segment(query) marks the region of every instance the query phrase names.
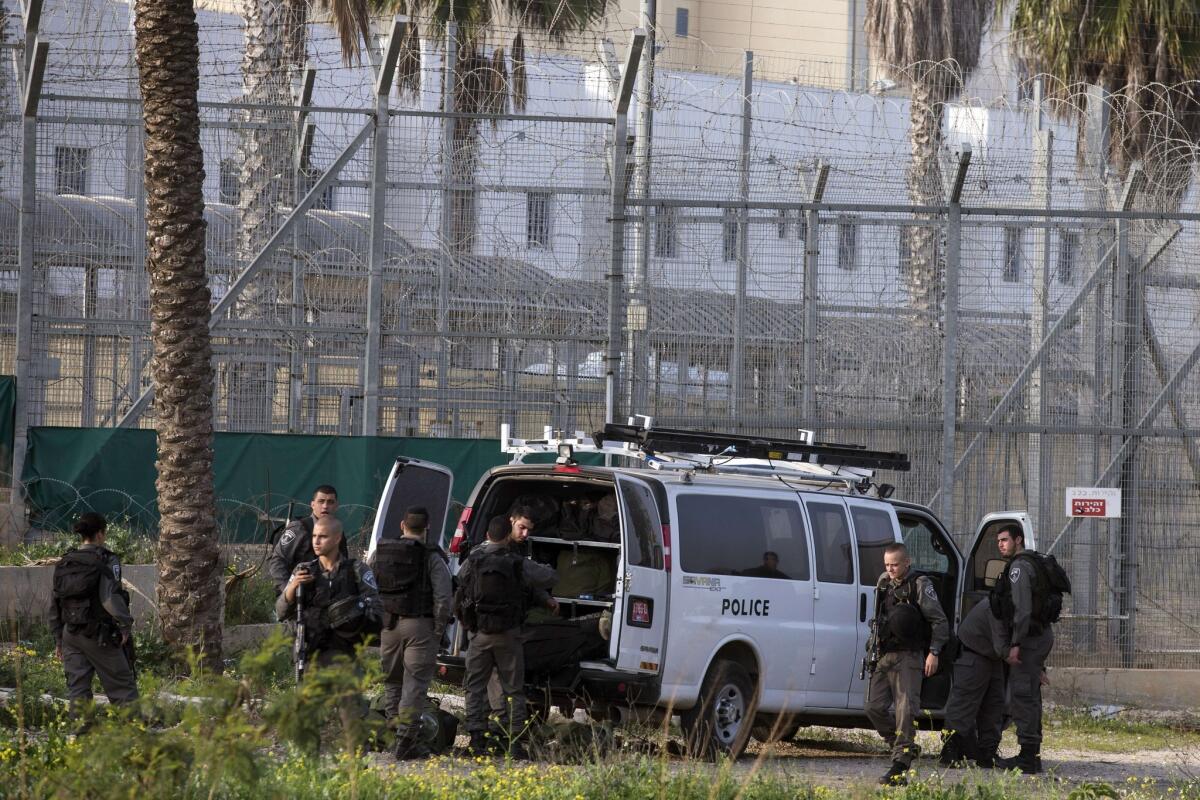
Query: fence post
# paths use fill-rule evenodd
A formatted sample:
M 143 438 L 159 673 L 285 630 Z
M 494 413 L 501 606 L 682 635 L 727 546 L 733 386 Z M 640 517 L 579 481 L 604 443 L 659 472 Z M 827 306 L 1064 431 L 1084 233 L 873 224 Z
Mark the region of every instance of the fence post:
M 815 393 L 817 377 L 817 357 L 819 312 L 818 308 L 819 286 L 820 223 L 818 210 L 810 208 L 805 211 L 804 294 L 803 356 L 804 360 L 804 380 L 801 413 L 804 426 L 816 430 L 815 417 Z M 810 203 L 819 204 L 822 200 L 828 176 L 829 165 L 820 161 L 817 165 L 817 174 L 810 193 Z
M 608 320 L 605 386 L 605 422 L 614 422 L 617 414 L 617 394 L 621 385 L 621 325 L 624 314 L 623 295 L 627 181 L 626 176 L 627 114 L 647 33 L 641 29 L 635 29 L 633 33 L 614 104 L 614 114 L 611 168 L 611 231 L 608 303 Z M 643 206 L 643 222 L 649 208 Z
M 441 242 L 439 261 L 436 328 L 438 337 L 436 342 L 437 366 L 437 391 L 435 421 L 442 421 L 446 413 L 445 396 L 447 391 L 450 360 L 448 348 L 449 294 L 451 259 L 451 243 L 455 241 L 455 231 L 453 215 L 454 143 L 456 100 L 458 25 L 455 21 L 446 24 L 442 78 L 442 106 L 447 115 L 442 118 L 442 135 L 440 160 L 442 188 L 441 197 Z M 417 425 L 421 425 L 419 411 Z M 420 369 L 418 354 L 418 375 Z
M 1052 457 L 1046 426 L 1045 407 L 1047 395 L 1045 362 L 1039 362 L 1030 377 L 1027 387 L 1028 422 L 1039 428 L 1028 435 L 1029 466 L 1028 471 L 1028 501 L 1035 534 L 1040 536 L 1049 529 L 1049 504 Z M 1033 229 L 1033 266 L 1032 281 L 1033 291 L 1029 333 L 1031 353 L 1044 340 L 1048 331 L 1049 293 L 1052 274 L 1050 256 L 1050 232 L 1046 226 Z M 1041 83 L 1040 78 L 1034 92 L 1039 126 L 1033 135 L 1033 156 L 1031 191 L 1034 207 L 1050 209 L 1051 204 L 1053 168 L 1052 157 L 1053 132 L 1042 128 L 1041 101 Z M 1042 220 L 1048 224 L 1051 218 L 1047 217 Z
M 369 217 L 370 229 L 367 298 L 367 329 L 363 371 L 363 403 L 362 436 L 376 436 L 379 428 L 380 354 L 382 343 L 382 320 L 383 263 L 386 255 L 384 239 L 385 227 L 388 159 L 389 97 L 400 47 L 407 29 L 408 17 L 397 15 L 393 21 L 377 77 L 375 89 L 376 101 L 370 184 Z
M 940 514 L 942 522 L 950 530 L 956 530 L 954 523 L 954 490 L 956 443 L 958 326 L 961 236 L 961 195 L 972 152 L 969 144 L 964 143 L 960 154 L 956 173 L 949 189 L 946 223 L 946 253 L 944 321 L 943 385 L 942 402 L 943 434 L 940 492 L 941 503 Z
M 307 348 L 307 337 L 300 332 L 305 321 L 304 260 L 302 252 L 302 225 L 298 224 L 293 228 L 290 323 L 293 327 L 289 355 L 288 433 L 300 432 L 303 403 L 303 387 L 304 369 L 303 350 Z M 294 126 L 295 146 L 293 157 L 292 198 L 293 205 L 300 199 L 304 180 L 308 172 L 311 150 L 316 130 L 314 124 L 307 121 L 307 107 L 310 103 L 315 82 L 316 70 L 307 66 L 302 74 L 296 100 L 298 107 Z
M 643 204 L 640 208 L 639 221 L 634 227 L 633 261 L 626 319 L 629 357 L 625 366 L 627 373 L 627 411 L 631 413 L 646 412 L 645 371 L 648 365 L 647 350 L 650 311 L 649 302 L 649 272 L 651 249 L 650 207 Z M 644 202 L 650 198 L 653 154 L 653 105 L 657 26 L 657 0 L 640 0 L 640 25 L 645 34 L 644 59 L 637 77 L 638 110 L 635 125 L 635 150 L 636 186 L 634 194 Z
M 30 402 L 32 394 L 31 367 L 33 360 L 33 299 L 35 231 L 37 222 L 37 113 L 48 52 L 48 44 L 38 40 L 37 29 L 41 11 L 41 0 L 31 0 L 25 14 L 24 90 L 22 96 L 21 191 L 19 207 L 18 236 L 18 264 L 17 321 L 15 351 L 15 373 L 16 387 L 11 485 L 13 489 L 11 502 L 21 502 L 21 477 L 28 444 L 28 432 L 31 422 Z
M 742 425 L 741 413 L 744 409 L 746 292 L 747 276 L 749 265 L 749 212 L 748 203 L 750 196 L 750 157 L 752 130 L 753 52 L 746 50 L 744 58 L 742 120 L 741 131 L 739 198 L 741 202 L 738 226 L 738 249 L 736 270 L 735 313 L 732 354 L 729 372 L 732 378 L 731 395 L 731 418 L 735 429 Z
M 1122 517 L 1115 522 L 1112 538 L 1117 547 L 1109 552 L 1113 559 L 1113 589 L 1118 613 L 1117 632 L 1123 667 L 1133 667 L 1136 650 L 1136 595 L 1138 547 L 1138 450 L 1136 441 L 1128 441 L 1139 434 L 1132 430 L 1138 423 L 1137 398 L 1140 347 L 1144 306 L 1141 294 L 1142 274 L 1130 252 L 1131 220 L 1120 216 L 1117 220 L 1117 246 L 1114 285 L 1120 288 L 1114 308 L 1114 332 L 1119 339 L 1120 359 L 1114 357 L 1113 365 L 1121 365 L 1120 392 L 1114 394 L 1115 415 L 1122 432 L 1118 442 L 1126 452 L 1120 467 L 1118 484 L 1122 491 Z M 1130 175 L 1120 201 L 1120 211 L 1129 211 L 1142 187 L 1140 163 L 1130 167 Z

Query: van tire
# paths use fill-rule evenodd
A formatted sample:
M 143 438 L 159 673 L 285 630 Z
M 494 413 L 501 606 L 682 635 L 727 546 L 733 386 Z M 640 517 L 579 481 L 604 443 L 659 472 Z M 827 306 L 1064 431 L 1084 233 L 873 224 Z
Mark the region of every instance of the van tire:
M 686 752 L 691 757 L 712 760 L 724 755 L 734 760 L 741 755 L 749 741 L 757 703 L 757 695 L 754 684 L 744 667 L 733 661 L 718 658 L 711 666 L 702 684 L 697 702 L 692 708 L 681 713 Z

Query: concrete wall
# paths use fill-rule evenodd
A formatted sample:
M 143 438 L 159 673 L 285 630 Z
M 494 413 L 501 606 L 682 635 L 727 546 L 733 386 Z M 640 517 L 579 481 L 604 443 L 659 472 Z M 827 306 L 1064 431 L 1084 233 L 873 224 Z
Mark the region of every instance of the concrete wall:
M 0 567 L 0 619 L 48 620 L 52 594 L 53 566 L 10 567 Z M 154 619 L 157 576 L 156 565 L 135 565 L 123 564 L 122 569 L 123 578 L 131 597 L 131 610 L 137 627 L 149 626 Z
M 1057 668 L 1050 671 L 1051 684 L 1047 693 L 1048 699 L 1064 705 L 1115 705 L 1141 708 L 1180 711 L 1200 709 L 1200 670 L 1072 668 Z

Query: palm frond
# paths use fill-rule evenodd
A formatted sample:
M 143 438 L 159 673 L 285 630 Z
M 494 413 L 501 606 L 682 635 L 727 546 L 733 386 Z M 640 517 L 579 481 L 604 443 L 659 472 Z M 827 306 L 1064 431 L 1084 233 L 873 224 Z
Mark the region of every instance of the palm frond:
M 314 4 L 329 11 L 334 27 L 339 39 L 344 62 L 348 65 L 360 61 L 363 48 L 370 38 L 370 10 L 371 0 L 314 0 Z
M 510 87 L 509 75 L 503 47 L 497 47 L 492 54 L 490 69 L 487 74 L 488 88 L 488 113 L 500 115 L 505 113 L 507 109 Z M 498 127 L 499 118 L 493 118 L 492 123 L 493 128 Z

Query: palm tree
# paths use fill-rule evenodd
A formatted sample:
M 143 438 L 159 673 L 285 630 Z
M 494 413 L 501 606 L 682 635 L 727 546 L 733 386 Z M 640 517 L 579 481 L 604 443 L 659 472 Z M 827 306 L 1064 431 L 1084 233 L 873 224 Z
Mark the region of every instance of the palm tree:
M 605 13 L 607 0 L 499 0 L 370 0 L 373 10 L 387 14 L 402 13 L 426 21 L 434 34 L 444 41 L 447 24 L 455 22 L 453 100 L 453 109 L 463 115 L 500 114 L 506 110 L 510 100 L 517 113 L 525 110 L 527 95 L 524 33 L 544 35 L 559 43 L 595 24 Z M 473 184 L 479 163 L 479 118 L 472 116 L 455 117 L 450 168 L 451 182 L 459 186 Z M 450 191 L 450 229 L 445 245 L 452 250 L 470 252 L 473 246 L 477 215 L 475 190 L 459 188 Z M 408 40 L 410 47 L 403 55 L 397 70 L 397 83 L 401 90 L 416 88 L 419 68 L 418 33 L 415 24 Z M 516 28 L 507 60 L 502 43 L 494 46 L 490 55 L 486 52 L 489 41 L 498 41 L 502 28 Z
M 1200 124 L 1200 99 L 1194 82 L 1200 78 L 1200 7 L 1192 0 L 1172 0 L 1156 3 L 1116 0 L 1100 3 L 1083 0 L 1000 0 L 1002 10 L 1013 9 L 1012 29 L 1016 53 L 1036 71 L 1052 77 L 1051 94 L 1068 101 L 1054 106 L 1060 110 L 1082 109 L 1083 84 L 1100 84 L 1113 95 L 1108 159 L 1122 179 L 1134 161 L 1143 162 L 1149 190 L 1142 205 L 1165 211 L 1177 210 L 1188 185 Z
M 992 13 L 992 0 L 868 0 L 866 8 L 866 29 L 874 54 L 889 77 L 911 88 L 910 119 L 911 160 L 906 181 L 910 200 L 917 205 L 941 205 L 944 201 L 943 175 L 940 160 L 943 143 L 942 119 L 945 105 L 960 94 L 967 76 L 979 63 L 981 39 Z M 930 225 L 916 225 L 907 231 L 911 262 L 906 278 L 911 305 L 921 325 L 935 325 L 942 292 L 943 275 L 937 248 L 939 233 Z
M 192 0 L 136 0 L 136 51 L 145 130 L 144 174 L 146 202 L 147 267 L 150 283 L 150 309 L 158 452 L 156 485 L 160 518 L 158 605 L 163 637 L 178 652 L 188 646 L 197 647 L 205 663 L 219 666 L 222 653 L 222 602 L 212 466 L 212 374 L 209 323 L 210 296 L 205 265 L 204 175 L 198 102 L 199 72 L 198 28 Z

